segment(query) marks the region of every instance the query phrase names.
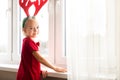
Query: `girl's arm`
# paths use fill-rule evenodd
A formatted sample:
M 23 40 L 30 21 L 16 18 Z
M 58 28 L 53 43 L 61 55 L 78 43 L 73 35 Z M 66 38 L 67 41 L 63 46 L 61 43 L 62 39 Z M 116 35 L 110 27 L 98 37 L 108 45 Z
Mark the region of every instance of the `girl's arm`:
M 57 67 L 53 65 L 49 62 L 43 57 L 39 54 L 39 51 L 35 51 L 34 50 L 33 55 L 39 62 L 48 67 L 56 71 L 57 72 L 66 72 L 67 70 L 63 68 L 59 67 Z

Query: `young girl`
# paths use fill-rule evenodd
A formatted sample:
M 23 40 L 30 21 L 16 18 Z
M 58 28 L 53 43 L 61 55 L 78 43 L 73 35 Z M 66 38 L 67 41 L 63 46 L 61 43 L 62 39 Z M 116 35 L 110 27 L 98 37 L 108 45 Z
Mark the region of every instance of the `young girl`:
M 39 32 L 39 26 L 37 20 L 33 17 L 28 17 L 24 19 L 23 22 L 23 31 L 26 37 L 23 40 L 22 49 L 21 60 L 17 75 L 17 80 L 42 80 L 42 76 L 44 79 L 47 75 L 47 71 L 43 71 L 42 72 L 40 63 L 56 71 L 57 72 L 66 72 L 66 69 L 59 67 L 57 67 L 49 63 L 46 59 L 41 56 L 39 51 L 38 49 L 39 43 L 36 43 L 35 40 L 36 37 Z

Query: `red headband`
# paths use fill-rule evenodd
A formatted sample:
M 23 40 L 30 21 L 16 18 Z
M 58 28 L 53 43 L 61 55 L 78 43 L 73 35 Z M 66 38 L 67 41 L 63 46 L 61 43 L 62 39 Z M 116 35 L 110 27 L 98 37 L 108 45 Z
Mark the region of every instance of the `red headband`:
M 19 4 L 23 9 L 26 15 L 29 16 L 30 16 L 29 11 L 28 11 L 31 6 L 34 5 L 35 7 L 35 11 L 33 16 L 36 16 L 39 11 L 48 0 L 37 0 L 33 1 L 29 0 L 19 0 Z

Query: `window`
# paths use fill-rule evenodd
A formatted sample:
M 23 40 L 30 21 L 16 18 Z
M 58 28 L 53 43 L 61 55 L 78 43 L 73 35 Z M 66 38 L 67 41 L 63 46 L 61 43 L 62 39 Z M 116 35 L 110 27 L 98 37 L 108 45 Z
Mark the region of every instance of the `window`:
M 20 42 L 19 38 L 20 39 L 18 35 L 19 35 L 19 30 L 18 32 L 19 28 L 20 28 L 18 23 L 19 23 L 18 19 L 19 21 L 18 8 L 19 4 L 15 4 L 19 2 L 16 0 L 5 0 L 1 2 L 0 3 L 0 8 L 1 12 L 0 13 L 1 21 L 0 26 L 1 24 L 1 28 L 0 32 L 1 32 L 0 38 L 1 36 L 0 47 L 0 51 L 1 49 L 0 54 L 0 63 L 8 64 L 9 63 L 14 63 L 18 64 L 18 62 L 20 59 L 20 57 L 16 54 L 19 53 L 19 40 Z

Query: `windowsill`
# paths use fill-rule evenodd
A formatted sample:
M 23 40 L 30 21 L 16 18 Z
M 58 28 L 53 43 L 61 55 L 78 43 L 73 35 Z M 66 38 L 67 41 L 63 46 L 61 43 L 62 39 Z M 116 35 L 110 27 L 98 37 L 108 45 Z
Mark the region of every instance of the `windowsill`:
M 18 65 L 14 64 L 0 64 L 0 70 L 5 71 L 13 72 L 17 72 L 18 68 Z M 67 73 L 62 73 L 56 72 L 50 69 L 46 69 L 46 67 L 45 70 L 47 70 L 48 74 L 48 77 L 52 77 L 61 78 L 65 78 L 66 80 L 67 76 Z M 44 70 L 44 69 L 43 68 L 43 70 Z
M 48 72 L 48 77 L 52 77 L 61 78 L 67 79 L 67 73 L 62 73 L 56 72 L 51 69 L 47 68 L 45 68 L 41 70 L 47 70 Z M 13 72 L 17 72 L 18 68 L 18 65 L 12 64 L 0 64 L 0 70 L 4 71 Z M 110 75 L 102 74 L 98 74 L 100 75 L 92 76 L 97 79 L 98 78 L 102 80 L 106 79 L 109 80 L 116 80 L 116 75 L 112 74 Z M 82 75 L 83 77 L 87 77 L 87 75 Z

